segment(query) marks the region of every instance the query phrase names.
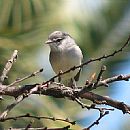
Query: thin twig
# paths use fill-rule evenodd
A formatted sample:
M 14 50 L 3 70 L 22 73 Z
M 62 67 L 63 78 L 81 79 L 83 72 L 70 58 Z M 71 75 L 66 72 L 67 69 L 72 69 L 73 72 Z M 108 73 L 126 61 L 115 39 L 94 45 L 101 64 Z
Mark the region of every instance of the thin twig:
M 25 130 L 29 130 L 29 128 L 31 128 L 33 122 L 32 121 L 28 124 L 27 125 L 25 129 Z
M 91 109 L 89 108 L 91 107 L 87 105 L 82 102 L 77 98 L 73 99 L 83 108 Z
M 101 111 L 99 112 L 106 110 L 110 111 L 114 111 L 114 109 L 110 108 L 106 108 L 96 107 L 96 104 L 92 103 L 94 104 L 88 105 L 87 105 L 80 101 L 79 99 L 75 98 L 74 100 L 83 108 L 87 108 L 88 110 L 93 109 Z
M 69 130 L 70 126 L 68 124 L 68 126 L 56 128 L 49 128 L 45 127 L 35 128 L 28 128 L 28 130 Z M 10 128 L 7 130 L 25 130 L 25 128 Z
M 96 88 L 96 87 L 100 80 L 101 82 L 102 78 L 102 75 L 105 70 L 106 70 L 106 66 L 102 66 L 97 78 L 96 82 L 94 83 L 93 88 L 97 89 Z
M 75 121 L 71 121 L 67 118 L 68 119 L 57 118 L 53 117 L 39 116 L 35 116 L 31 115 L 28 113 L 23 115 L 11 117 L 4 118 L 2 121 L 13 120 L 15 120 L 23 118 L 31 118 L 39 120 L 42 119 L 50 120 L 55 121 L 61 121 L 72 124 L 73 125 L 77 124 L 76 123 Z
M 31 74 L 24 77 L 16 80 L 7 86 L 9 87 L 17 84 L 18 83 L 19 83 L 25 80 L 35 76 L 43 71 L 43 69 L 39 69 L 41 70 L 36 71 Z
M 106 112 L 100 112 L 100 114 L 99 118 L 88 127 L 83 129 L 84 130 L 90 130 L 90 127 L 91 129 L 94 125 L 98 125 L 100 120 L 106 115 L 109 114 L 109 111 L 104 111 Z
M 86 83 L 88 84 L 85 84 L 85 85 L 81 90 L 79 93 L 80 94 L 82 94 L 87 91 L 90 91 L 97 88 L 98 86 L 97 87 L 98 83 L 102 80 L 102 75 L 105 70 L 106 70 L 106 66 L 102 66 L 97 78 L 96 82 L 94 83 L 90 82 L 90 81 Z M 105 83 L 104 85 L 106 85 Z
M 102 86 L 109 87 L 109 84 L 117 81 L 124 81 L 122 80 L 127 81 L 129 81 L 130 77 L 130 74 L 123 75 L 121 74 L 119 75 L 108 78 L 105 79 L 98 82 L 98 84 L 96 84 L 96 88 L 100 87 Z M 83 86 L 79 92 L 79 94 L 82 94 L 86 92 L 91 91 L 94 89 L 96 89 L 92 86 L 94 86 L 94 83 L 90 83 L 90 84 L 84 86 L 84 88 Z
M 130 77 L 130 74 L 123 75 L 121 74 L 119 75 L 105 79 L 101 81 L 97 84 L 97 87 L 106 85 L 109 86 L 107 85 L 116 81 L 120 81 L 124 80 L 125 81 L 129 81 Z
M 14 51 L 10 59 L 11 60 L 8 60 L 5 66 L 1 76 L 0 77 L 0 82 L 3 83 L 5 79 L 6 77 L 7 79 L 7 75 L 11 68 L 13 64 L 16 60 L 18 56 L 17 52 L 18 53 L 17 49 L 16 51 L 15 49 Z

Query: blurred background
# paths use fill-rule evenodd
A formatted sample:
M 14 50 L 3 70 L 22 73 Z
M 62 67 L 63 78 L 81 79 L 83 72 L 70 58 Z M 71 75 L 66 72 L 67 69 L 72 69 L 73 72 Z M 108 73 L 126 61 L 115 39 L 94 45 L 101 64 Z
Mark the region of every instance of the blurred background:
M 90 58 L 95 58 L 105 54 L 109 54 L 118 49 L 124 44 L 130 34 L 130 0 L 81 0 L 55 0 L 51 1 L 45 0 L 0 0 L 0 73 L 1 73 L 6 62 L 16 48 L 19 52 L 19 56 L 17 62 L 13 66 L 9 74 L 9 78 L 5 82 L 6 85 L 12 82 L 17 78 L 23 77 L 41 68 L 44 69 L 43 73 L 38 76 L 23 82 L 19 85 L 26 84 L 40 83 L 52 77 L 54 73 L 51 67 L 48 59 L 49 51 L 49 47 L 44 44 L 50 33 L 56 30 L 61 30 L 69 33 L 75 40 L 82 50 L 84 57 L 84 62 Z M 15 116 L 27 113 L 31 113 L 33 115 L 48 116 L 52 116 L 64 118 L 69 118 L 78 121 L 76 125 L 71 127 L 71 129 L 78 130 L 88 126 L 99 117 L 99 113 L 96 111 L 83 109 L 75 102 L 64 99 L 57 99 L 45 96 L 35 96 L 33 95 L 18 105 L 10 112 L 9 116 Z M 98 62 L 93 63 L 84 67 L 80 79 L 79 85 L 84 85 L 85 81 L 91 77 L 94 72 L 98 73 L 102 65 L 107 65 L 107 70 L 104 75 L 104 78 L 120 74 L 126 74 L 130 73 L 130 47 L 127 47 L 124 51 L 114 57 Z M 107 130 L 114 129 L 123 130 L 121 129 L 130 130 L 129 120 L 130 122 L 130 115 L 123 115 L 121 111 L 115 110 L 101 120 L 99 125 L 92 128 L 92 130 Z M 130 105 L 130 93 L 129 82 L 122 81 L 114 83 L 108 88 L 103 87 L 96 89 L 95 93 L 108 96 L 114 99 L 122 101 Z M 32 119 L 20 119 L 22 120 L 4 122 L 0 124 L 0 129 L 6 129 L 10 127 L 25 127 Z M 44 120 L 34 120 L 33 127 L 41 127 L 45 126 L 58 127 L 69 125 L 63 122 Z M 4 100 L 0 102 L 0 113 L 15 99 L 8 97 L 4 97 Z M 87 101 L 84 101 L 84 103 L 91 104 Z

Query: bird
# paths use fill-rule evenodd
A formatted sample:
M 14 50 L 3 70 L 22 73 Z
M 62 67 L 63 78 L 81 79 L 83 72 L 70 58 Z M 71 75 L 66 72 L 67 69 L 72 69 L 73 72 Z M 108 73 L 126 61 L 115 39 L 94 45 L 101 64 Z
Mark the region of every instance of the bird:
M 83 55 L 81 50 L 78 45 L 77 45 L 75 41 L 68 33 L 60 31 L 54 31 L 48 36 L 48 40 L 45 43 L 49 45 L 50 47 L 50 49 L 49 60 L 53 70 L 56 74 L 59 74 L 59 72 L 64 72 L 75 66 L 81 65 L 82 63 Z M 70 72 L 63 75 L 61 75 L 61 82 L 67 86 L 69 87 L 76 88 L 76 81 L 78 81 L 80 76 L 81 68 L 79 68 L 72 71 L 70 71 Z

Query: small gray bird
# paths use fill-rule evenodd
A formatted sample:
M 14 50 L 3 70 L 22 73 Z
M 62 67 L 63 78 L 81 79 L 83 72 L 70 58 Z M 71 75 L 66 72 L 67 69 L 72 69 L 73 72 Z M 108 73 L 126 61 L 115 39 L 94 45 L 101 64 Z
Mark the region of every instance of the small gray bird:
M 50 54 L 49 59 L 52 67 L 55 73 L 57 74 L 61 71 L 63 72 L 71 68 L 72 67 L 76 66 L 81 64 L 83 56 L 81 51 L 79 47 L 75 42 L 74 40 L 68 33 L 60 31 L 55 31 L 49 35 L 48 40 L 44 43 L 49 44 L 50 48 Z M 75 81 L 78 81 L 79 77 L 79 75 L 81 70 L 80 68 L 61 76 L 61 81 L 67 86 L 71 87 L 75 87 Z

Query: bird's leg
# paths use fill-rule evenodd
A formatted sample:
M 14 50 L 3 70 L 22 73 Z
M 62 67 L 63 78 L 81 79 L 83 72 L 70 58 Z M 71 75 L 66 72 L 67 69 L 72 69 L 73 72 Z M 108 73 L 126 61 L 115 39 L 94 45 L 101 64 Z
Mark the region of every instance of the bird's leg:
M 68 82 L 68 86 L 74 89 L 78 88 L 77 87 L 75 79 L 71 78 L 69 84 Z
M 60 84 L 61 80 L 61 75 L 63 72 L 61 69 L 58 74 L 58 81 Z

